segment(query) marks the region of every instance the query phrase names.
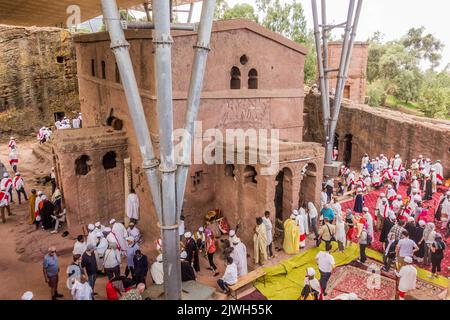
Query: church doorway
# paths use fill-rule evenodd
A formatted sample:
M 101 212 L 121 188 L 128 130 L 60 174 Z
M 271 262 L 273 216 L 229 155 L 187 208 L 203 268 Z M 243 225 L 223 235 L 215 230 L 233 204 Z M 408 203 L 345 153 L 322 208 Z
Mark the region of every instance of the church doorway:
M 292 201 L 293 203 L 292 194 L 292 172 L 289 168 L 285 168 L 280 171 L 276 177 L 275 197 L 274 201 L 275 205 L 276 218 L 282 221 L 286 220 L 290 215 L 292 208 Z
M 352 158 L 352 136 L 351 134 L 347 134 L 344 139 L 344 158 L 343 156 L 344 164 L 348 167 L 350 167 Z
M 299 207 L 305 205 L 309 202 L 315 203 L 315 199 L 316 193 L 315 195 L 317 184 L 317 170 L 316 165 L 312 163 L 308 163 L 302 175 L 302 179 L 300 187 L 299 198 Z

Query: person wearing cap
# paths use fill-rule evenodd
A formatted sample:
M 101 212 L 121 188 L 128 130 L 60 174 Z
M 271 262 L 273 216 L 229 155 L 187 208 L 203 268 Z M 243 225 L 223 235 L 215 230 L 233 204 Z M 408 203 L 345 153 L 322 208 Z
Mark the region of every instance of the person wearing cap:
M 447 230 L 449 227 L 449 223 L 448 223 L 450 212 L 450 191 L 447 191 L 442 197 L 439 202 L 439 204 L 436 210 L 435 215 L 435 220 L 437 221 L 441 221 L 443 230 L 447 225 Z
M 82 256 L 81 266 L 83 269 L 86 276 L 87 274 L 89 284 L 92 289 L 92 292 L 94 292 L 98 268 L 95 253 L 96 246 L 91 244 L 89 244 L 86 249 L 86 250 Z
M 130 236 L 126 238 L 127 244 L 127 252 L 126 250 L 127 258 L 127 264 L 125 272 L 125 277 L 128 277 L 130 273 L 132 277 L 134 280 L 134 258 L 136 251 L 140 249 L 139 245 L 132 236 Z
M 404 264 L 401 268 L 399 272 L 395 271 L 396 276 L 399 277 L 399 283 L 398 287 L 399 293 L 399 299 L 404 300 L 407 292 L 416 289 L 417 269 L 412 265 L 413 261 L 412 257 L 407 256 L 404 260 Z
M 134 273 L 134 279 L 136 283 L 142 283 L 146 284 L 146 279 L 148 271 L 148 260 L 147 256 L 142 253 L 140 249 L 136 250 L 135 255 L 133 259 Z
M 62 195 L 60 189 L 57 187 L 53 193 L 52 196 L 51 200 L 55 207 L 55 209 L 56 213 L 60 213 L 62 209 Z
M 398 262 L 400 265 L 404 265 L 405 261 L 405 258 L 408 257 L 412 258 L 414 255 L 419 249 L 417 245 L 414 241 L 409 238 L 409 233 L 405 230 L 404 230 L 396 248 L 396 255 Z
M 89 244 L 96 245 L 97 239 L 96 235 L 95 226 L 92 224 L 87 225 L 88 233 L 86 244 L 89 245 Z
M 103 232 L 105 228 L 105 226 L 104 226 L 98 221 L 94 224 L 96 233 L 99 232 Z
M 108 242 L 101 231 L 96 231 L 95 236 L 96 236 L 96 240 L 95 245 L 96 248 L 94 252 L 96 259 L 97 265 L 97 269 L 98 273 L 103 273 L 104 257 L 106 249 L 107 251 L 108 246 Z
M 28 201 L 28 199 L 27 195 L 25 191 L 24 185 L 24 181 L 19 172 L 18 171 L 15 175 L 13 182 L 13 186 L 17 193 L 19 204 L 21 204 L 21 194 L 25 195 L 24 196 L 25 201 Z
M 185 243 L 184 242 L 185 251 L 186 251 L 188 256 L 187 256 L 186 260 L 193 265 L 195 271 L 198 272 L 200 271 L 199 253 L 197 245 L 195 241 L 192 236 L 192 233 L 188 231 L 184 233 Z
M 293 213 L 288 220 L 287 219 L 284 223 L 284 229 L 283 250 L 288 254 L 297 254 L 299 251 L 299 229 L 296 223 L 296 217 Z
M 16 149 L 14 149 L 10 151 L 8 155 L 8 158 L 10 165 L 14 172 L 15 173 L 17 172 L 17 168 L 19 160 L 18 154 Z
M 203 249 L 205 249 L 206 236 L 205 235 L 204 229 L 203 227 L 199 227 L 198 231 L 194 233 L 194 239 L 196 242 L 196 243 L 200 253 Z
M 138 221 L 140 217 L 139 204 L 139 199 L 134 189 L 132 187 L 128 196 L 127 198 L 126 213 L 126 214 L 130 221 Z
M 228 257 L 226 261 L 227 265 L 224 274 L 222 278 L 217 280 L 217 282 L 218 286 L 222 289 L 225 294 L 228 294 L 230 291 L 229 286 L 236 284 L 238 281 L 238 274 L 237 267 L 232 257 Z
M 157 256 L 156 260 L 151 266 L 150 271 L 153 282 L 158 285 L 162 285 L 164 282 L 164 277 L 163 262 L 163 258 L 162 254 L 161 254 Z
M 108 244 L 108 247 L 104 255 L 104 270 L 108 277 L 108 279 L 112 279 L 114 277 L 118 277 L 121 275 L 120 268 L 121 260 L 121 256 L 120 252 L 117 248 L 117 243 L 113 242 Z
M 128 235 L 127 231 L 125 227 L 122 223 L 118 222 L 114 219 L 111 219 L 110 222 L 112 235 L 115 237 L 117 242 L 119 251 L 121 251 L 124 256 L 126 253 L 126 249 L 127 245 L 126 240 L 125 240 Z
M 441 160 L 437 160 L 435 164 L 431 167 L 435 169 L 434 170 L 436 174 L 437 179 L 437 183 L 438 185 L 442 185 L 444 181 L 443 167 L 441 163 Z
M 396 197 L 397 198 L 393 201 L 392 202 L 392 209 L 397 216 L 401 213 L 401 210 L 403 206 L 403 201 L 402 196 L 398 194 Z
M 191 281 L 195 281 L 196 279 L 195 273 L 193 268 L 191 264 L 186 260 L 187 256 L 187 255 L 186 251 L 182 251 L 180 255 L 181 272 L 182 282 Z
M 414 234 L 412 238 L 412 240 L 416 243 L 419 248 L 419 249 L 414 255 L 414 259 L 421 263 L 423 262 L 425 251 L 424 230 L 425 232 L 426 222 L 423 220 L 419 220 L 415 229 Z
M 62 212 L 59 210 L 54 210 L 55 214 L 50 216 L 52 217 L 52 218 L 55 222 L 54 230 L 50 232 L 53 234 L 57 233 L 61 223 L 65 222 L 66 214 L 66 210 L 65 208 Z
M 368 163 L 370 160 L 370 159 L 367 153 L 366 152 L 362 158 L 361 163 L 361 168 L 362 168 L 366 167 Z
M 368 208 L 364 206 L 363 211 L 364 217 L 366 221 L 367 228 L 367 232 L 371 239 L 374 239 L 374 223 L 372 215 L 370 213 Z
M 376 213 L 377 218 L 376 227 L 379 232 L 382 229 L 384 222 L 388 217 L 389 213 L 389 204 L 387 198 L 386 198 L 384 193 L 381 193 L 379 198 L 378 198 L 375 211 Z
M 233 259 L 237 267 L 239 277 L 245 276 L 248 272 L 247 250 L 247 249 L 244 243 L 237 237 L 233 239 L 233 245 L 232 249 L 233 249 L 230 255 Z
M 5 190 L 9 195 L 9 202 L 10 204 L 14 204 L 13 198 L 13 194 L 12 192 L 13 188 L 13 184 L 12 180 L 7 172 L 6 171 L 3 175 L 3 178 L 0 183 L 0 188 L 5 188 Z
M 315 278 L 315 272 L 314 268 L 310 267 L 308 267 L 306 276 L 304 280 L 304 286 L 301 293 L 300 300 L 322 300 L 321 289 L 319 281 Z
M 133 238 L 135 244 L 142 242 L 141 241 L 141 234 L 139 229 L 135 226 L 135 222 L 133 221 L 131 221 L 127 230 L 128 236 Z
M 33 300 L 33 293 L 30 291 L 25 292 L 22 296 L 21 299 L 22 300 Z
M 367 229 L 368 229 L 367 223 L 364 225 L 359 237 L 358 241 L 360 250 L 360 257 L 358 261 L 359 262 L 364 264 L 366 262 L 367 258 L 366 253 L 366 249 L 370 244 L 370 236 Z
M 320 228 L 319 233 L 318 243 L 319 243 L 324 240 L 327 249 L 332 247 L 331 243 L 335 237 L 336 233 L 336 229 L 335 225 L 331 224 L 331 222 L 328 218 L 324 218 L 324 220 L 323 224 Z
M 411 191 L 414 190 L 419 190 L 420 188 L 420 184 L 416 175 L 415 175 L 412 177 L 412 181 L 410 185 L 411 189 Z
M 8 144 L 8 148 L 10 151 L 13 150 L 17 149 L 17 144 L 14 137 L 12 136 L 11 135 L 10 140 Z
M 360 188 L 357 189 L 357 194 L 355 198 L 355 201 L 353 211 L 357 213 L 362 213 L 363 211 L 362 212 L 364 205 L 364 199 L 363 190 Z M 330 221 L 332 221 L 331 219 Z
M 0 193 L 0 210 L 2 222 L 4 225 L 6 222 L 5 209 L 8 213 L 8 217 L 12 215 L 10 208 L 9 195 L 4 187 L 2 187 Z
M 45 281 L 48 285 L 50 287 L 51 295 L 52 300 L 56 300 L 57 298 L 61 298 L 64 296 L 58 293 L 57 286 L 58 288 L 58 275 L 60 270 L 59 267 L 58 258 L 56 254 L 56 247 L 49 247 L 48 252 L 44 257 L 43 262 L 43 272 Z
M 393 201 L 396 200 L 397 196 L 397 194 L 393 186 L 392 185 L 388 185 L 386 193 L 386 196 L 390 205 L 392 205 Z
M 384 219 L 381 229 L 379 239 L 380 242 L 384 244 L 385 249 L 388 243 L 389 235 L 392 231 L 396 231 L 393 228 L 396 224 L 397 219 L 394 212 L 391 210 L 389 210 L 386 219 Z M 398 237 L 400 237 L 401 231 L 405 229 L 402 228 Z M 394 237 L 398 240 L 399 238 L 397 239 L 394 234 Z M 392 232 L 393 234 L 396 232 Z

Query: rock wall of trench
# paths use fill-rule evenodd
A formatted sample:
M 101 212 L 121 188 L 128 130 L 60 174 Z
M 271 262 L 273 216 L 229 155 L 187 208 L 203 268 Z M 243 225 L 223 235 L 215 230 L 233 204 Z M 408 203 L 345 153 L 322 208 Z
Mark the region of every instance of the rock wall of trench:
M 33 27 L 27 28 L 23 27 L 0 25 L 0 131 L 2 135 L 17 134 L 31 134 L 44 125 L 51 126 L 54 122 L 54 112 L 65 112 L 69 117 L 79 110 L 78 87 L 76 72 L 76 57 L 71 34 L 65 30 L 57 28 L 39 28 Z
M 336 132 L 338 136 L 339 156 L 339 161 L 343 161 L 345 156 L 346 140 L 351 139 L 351 166 L 359 167 L 364 153 L 368 153 L 370 157 L 374 158 L 382 153 L 389 157 L 399 154 L 409 167 L 411 160 L 422 154 L 425 158 L 429 158 L 433 161 L 440 160 L 444 168 L 445 178 L 450 178 L 450 121 L 425 118 L 411 115 L 383 108 L 375 108 L 365 105 L 355 103 L 344 100 Z M 322 112 L 320 95 L 309 93 L 305 99 L 305 114 L 304 141 L 323 142 L 323 131 Z

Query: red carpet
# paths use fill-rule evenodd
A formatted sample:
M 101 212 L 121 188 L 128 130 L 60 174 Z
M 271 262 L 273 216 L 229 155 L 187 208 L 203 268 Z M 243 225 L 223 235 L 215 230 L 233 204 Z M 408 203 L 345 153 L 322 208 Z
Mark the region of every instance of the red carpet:
M 434 222 L 434 215 L 438 205 L 440 197 L 446 192 L 448 188 L 442 187 L 443 186 L 439 187 L 442 192 L 436 192 L 433 196 L 433 200 L 423 202 L 424 207 L 430 206 L 427 217 L 430 222 Z M 369 208 L 370 213 L 374 216 L 375 206 L 380 193 L 386 193 L 387 187 L 384 187 L 379 190 L 375 190 L 370 192 L 364 196 L 365 206 Z M 448 245 L 442 263 L 442 275 L 449 277 L 450 275 L 450 270 L 446 267 L 450 266 L 450 250 Z M 371 247 L 376 250 L 382 252 L 382 245 L 379 241 L 379 233 L 375 230 L 375 236 Z M 354 204 L 354 200 L 351 200 L 340 204 L 344 213 L 346 209 L 350 209 L 353 211 Z M 399 189 L 399 194 L 406 198 L 407 185 L 401 185 Z M 441 228 L 441 224 L 439 221 L 436 225 L 436 230 L 444 236 L 446 231 Z M 429 267 L 419 264 L 420 267 L 427 270 L 431 270 L 431 266 Z

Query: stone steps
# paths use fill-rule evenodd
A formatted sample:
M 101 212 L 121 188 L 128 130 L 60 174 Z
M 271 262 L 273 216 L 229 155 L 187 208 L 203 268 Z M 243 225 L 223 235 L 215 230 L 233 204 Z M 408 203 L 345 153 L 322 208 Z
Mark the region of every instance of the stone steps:
M 53 162 L 52 150 L 51 143 L 47 142 L 43 144 L 35 143 L 37 144 L 33 147 L 32 152 L 37 158 L 42 160 L 50 164 L 54 163 Z

